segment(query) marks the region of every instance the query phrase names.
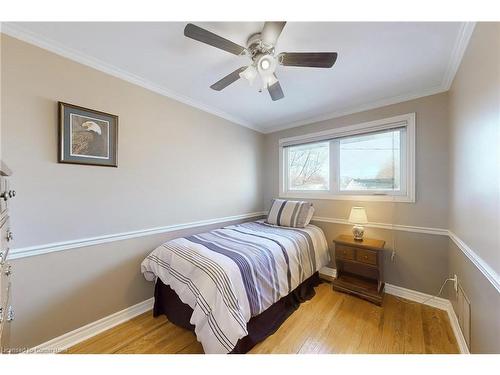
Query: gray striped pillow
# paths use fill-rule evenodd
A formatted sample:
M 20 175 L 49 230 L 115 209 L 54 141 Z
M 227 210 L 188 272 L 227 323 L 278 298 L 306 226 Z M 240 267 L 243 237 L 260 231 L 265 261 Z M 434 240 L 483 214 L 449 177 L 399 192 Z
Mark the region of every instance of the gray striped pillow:
M 270 224 L 281 226 L 304 228 L 308 224 L 307 219 L 309 211 L 312 206 L 311 202 L 299 201 L 294 201 L 278 199 L 275 199 L 271 207 L 267 217 L 266 222 Z

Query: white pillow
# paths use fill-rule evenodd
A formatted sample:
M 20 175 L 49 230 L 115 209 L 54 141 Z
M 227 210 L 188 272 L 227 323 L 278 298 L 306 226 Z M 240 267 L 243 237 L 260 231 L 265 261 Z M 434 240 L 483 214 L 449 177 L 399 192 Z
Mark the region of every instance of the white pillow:
M 307 226 L 310 222 L 313 216 L 314 212 L 314 207 L 311 205 L 309 209 L 309 212 L 308 212 L 304 226 Z

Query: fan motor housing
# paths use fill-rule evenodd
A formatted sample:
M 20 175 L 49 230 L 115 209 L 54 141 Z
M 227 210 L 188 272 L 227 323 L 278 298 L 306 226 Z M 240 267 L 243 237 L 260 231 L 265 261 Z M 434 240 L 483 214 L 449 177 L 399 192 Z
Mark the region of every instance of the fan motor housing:
M 264 54 L 273 54 L 274 52 L 274 48 L 270 49 L 265 48 L 262 42 L 261 33 L 255 33 L 251 35 L 250 36 L 247 41 L 247 49 L 250 53 L 253 60 L 255 61 L 258 56 Z

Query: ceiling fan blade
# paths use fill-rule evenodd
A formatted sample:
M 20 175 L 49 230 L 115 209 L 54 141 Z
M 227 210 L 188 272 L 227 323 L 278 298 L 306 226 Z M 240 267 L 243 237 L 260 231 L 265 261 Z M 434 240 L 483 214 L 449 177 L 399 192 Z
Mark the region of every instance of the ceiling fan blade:
M 248 67 L 244 66 L 237 69 L 231 73 L 227 75 L 209 87 L 212 89 L 217 91 L 221 91 L 222 90 L 239 79 L 240 77 L 240 73 L 244 71 Z
M 334 52 L 296 53 L 283 52 L 278 55 L 278 62 L 282 65 L 287 66 L 308 67 L 327 68 L 331 68 L 336 61 L 338 53 Z
M 284 96 L 280 83 L 277 80 L 274 84 L 270 85 L 268 85 L 268 90 L 271 97 L 273 101 L 276 101 L 281 99 L 285 97 Z
M 241 55 L 245 50 L 245 48 L 231 41 L 217 35 L 193 24 L 188 23 L 184 30 L 184 35 L 195 40 L 202 42 L 215 47 L 231 53 L 237 55 Z
M 267 46 L 273 47 L 275 46 L 280 35 L 286 23 L 287 22 L 265 22 L 263 29 L 261 33 L 261 39 L 263 43 Z

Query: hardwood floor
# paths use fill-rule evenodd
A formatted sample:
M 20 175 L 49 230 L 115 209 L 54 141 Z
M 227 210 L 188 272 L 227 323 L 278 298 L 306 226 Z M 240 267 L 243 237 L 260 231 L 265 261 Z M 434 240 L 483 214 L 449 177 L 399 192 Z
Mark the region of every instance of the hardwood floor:
M 370 303 L 349 295 L 333 291 L 330 284 L 324 283 L 316 288 L 316 295 L 313 299 L 302 304 L 284 323 L 277 332 L 253 348 L 250 353 L 458 353 L 458 347 L 446 312 L 438 309 L 408 301 L 404 302 L 391 295 L 385 295 L 382 308 Z M 153 318 L 150 311 L 74 346 L 65 353 L 203 353 L 203 349 L 193 333 L 172 324 L 164 317 Z

